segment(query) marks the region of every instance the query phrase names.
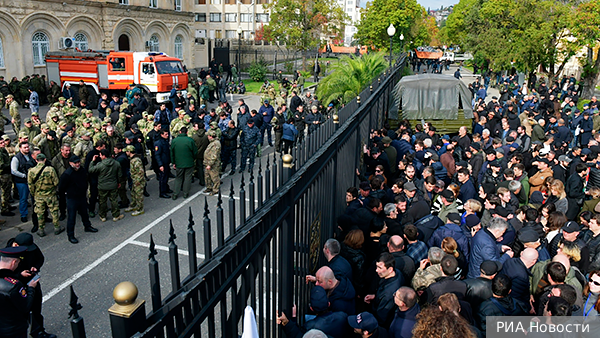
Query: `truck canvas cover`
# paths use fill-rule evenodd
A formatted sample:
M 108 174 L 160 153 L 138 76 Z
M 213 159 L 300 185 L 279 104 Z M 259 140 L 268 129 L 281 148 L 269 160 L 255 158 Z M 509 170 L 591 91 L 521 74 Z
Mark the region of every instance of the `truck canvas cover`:
M 465 84 L 461 80 L 457 79 L 450 75 L 432 74 L 427 73 L 403 77 L 395 87 L 393 91 L 397 106 L 401 106 L 402 118 L 413 119 L 457 119 L 459 110 L 459 103 L 464 113 L 464 118 L 473 118 L 473 111 L 471 105 L 472 94 Z

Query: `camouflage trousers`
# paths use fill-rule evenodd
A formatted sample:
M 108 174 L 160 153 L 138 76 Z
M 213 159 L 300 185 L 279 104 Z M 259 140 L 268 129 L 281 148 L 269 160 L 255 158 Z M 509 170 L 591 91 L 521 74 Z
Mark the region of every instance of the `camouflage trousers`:
M 5 212 L 9 211 L 9 201 L 11 196 L 10 195 L 13 184 L 10 174 L 3 174 L 1 175 L 0 176 L 0 186 L 2 190 L 2 195 L 1 212 Z
M 211 167 L 211 169 L 209 170 L 205 169 L 205 175 L 206 191 L 210 193 L 211 192 L 217 193 L 219 191 L 220 183 L 220 177 L 219 173 L 221 165 L 216 165 L 215 167 Z
M 143 180 L 136 182 L 134 179 L 131 191 L 131 202 L 130 206 L 133 212 L 134 211 L 140 211 L 144 209 L 144 204 L 143 206 L 144 199 L 143 190 L 144 192 L 145 183 L 146 183 L 144 178 L 141 179 Z
M 21 120 L 19 119 L 15 119 L 15 123 L 13 125 L 13 129 L 18 139 L 18 137 L 21 127 Z
M 102 218 L 106 218 L 107 210 L 107 200 L 110 199 L 111 205 L 111 210 L 113 218 L 118 217 L 120 214 L 118 203 L 118 189 L 108 190 L 102 190 L 98 189 L 98 195 L 99 211 L 98 215 Z
M 59 229 L 59 204 L 56 195 L 49 196 L 34 196 L 34 211 L 37 215 L 40 229 L 44 229 L 45 218 L 44 215 L 46 210 L 49 210 L 52 217 L 54 227 Z

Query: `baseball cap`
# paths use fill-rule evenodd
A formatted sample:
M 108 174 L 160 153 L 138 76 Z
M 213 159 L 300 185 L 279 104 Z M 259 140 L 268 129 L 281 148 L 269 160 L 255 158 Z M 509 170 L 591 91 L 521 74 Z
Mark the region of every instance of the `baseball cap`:
M 475 142 L 471 144 L 471 147 L 476 150 L 479 151 L 481 149 L 481 145 L 479 143 Z
M 542 159 L 538 159 L 537 162 L 541 162 L 546 164 L 548 165 L 550 164 L 549 160 L 545 158 L 540 158 Z
M 329 305 L 326 292 L 323 287 L 319 286 L 314 286 L 310 293 L 310 305 L 314 312 L 320 312 L 324 311 L 328 309 Z
M 572 160 L 571 158 L 565 155 L 560 155 L 558 158 L 559 161 L 564 162 L 570 163 Z
M 453 223 L 457 225 L 460 225 L 461 223 L 461 218 L 460 214 L 456 213 L 450 213 L 447 215 L 447 219 Z
M 76 163 L 80 162 L 80 160 L 79 156 L 75 155 L 72 155 L 69 160 L 69 162 Z
M 584 155 L 590 155 L 592 153 L 591 149 L 587 148 L 585 148 L 581 150 L 581 154 Z
M 445 188 L 445 184 L 443 180 L 438 179 L 436 182 L 435 186 L 439 188 Z
M 135 147 L 132 145 L 127 145 L 123 150 L 126 152 L 135 152 Z
M 386 136 L 382 138 L 382 144 L 391 144 L 392 140 L 390 137 Z
M 454 198 L 455 196 L 453 192 L 447 189 L 445 189 L 439 194 L 443 197 L 447 199 L 450 198 Z
M 375 317 L 371 313 L 367 312 L 363 312 L 359 314 L 354 316 L 348 316 L 347 321 L 350 326 L 355 329 L 359 329 L 364 331 L 368 331 L 370 333 L 375 331 L 378 327 L 378 323 Z
M 415 182 L 406 182 L 404 185 L 404 190 L 409 191 L 415 191 L 417 189 L 414 183 Z
M 486 260 L 481 263 L 480 268 L 481 272 L 485 275 L 490 276 L 495 274 L 502 270 L 502 264 L 499 262 L 490 260 Z
M 519 241 L 523 243 L 537 242 L 539 239 L 539 235 L 536 231 L 532 230 L 525 230 L 520 233 L 518 237 Z
M 508 217 L 511 213 L 505 208 L 501 206 L 496 206 L 493 212 L 492 213 L 502 217 Z
M 572 233 L 575 232 L 580 231 L 580 227 L 578 223 L 574 221 L 568 221 L 562 228 L 562 230 L 568 233 Z

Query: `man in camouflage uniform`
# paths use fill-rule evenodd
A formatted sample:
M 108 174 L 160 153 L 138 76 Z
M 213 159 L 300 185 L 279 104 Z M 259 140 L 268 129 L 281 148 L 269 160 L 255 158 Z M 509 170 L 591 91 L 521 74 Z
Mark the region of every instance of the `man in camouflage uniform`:
M 90 95 L 89 91 L 85 84 L 83 80 L 80 80 L 79 85 L 79 100 L 81 101 L 85 101 L 87 104 Z
M 37 112 L 33 112 L 31 115 L 32 124 L 33 126 L 38 128 L 41 129 L 42 122 L 41 121 L 39 117 L 39 113 Z
M 55 103 L 61 95 L 62 94 L 59 86 L 53 81 L 51 81 L 50 84 L 50 93 L 47 97 L 49 104 L 51 105 Z
M 214 195 L 218 193 L 220 185 L 220 175 L 219 175 L 221 167 L 221 145 L 219 139 L 214 131 L 210 131 L 206 134 L 208 135 L 209 144 L 204 153 L 205 178 L 206 186 L 206 192 L 210 194 L 210 195 Z
M 18 104 L 13 95 L 8 95 L 6 99 L 6 104 L 8 105 L 9 109 L 9 113 L 11 117 L 11 120 L 15 134 L 18 135 L 21 128 L 21 116 L 20 116 Z M 2 131 L 4 131 L 4 126 L 2 126 Z
M 68 145 L 73 146 L 77 143 L 77 135 L 76 137 L 74 126 L 68 126 L 66 129 L 66 135 L 64 135 L 61 141 L 62 146 L 63 145 L 68 144 Z
M 244 127 L 242 125 L 242 132 L 240 137 L 241 153 L 240 166 L 239 173 L 242 173 L 245 169 L 247 160 L 250 159 L 249 168 L 249 172 L 252 171 L 254 165 L 256 150 L 259 143 L 260 145 L 260 131 L 254 124 L 254 119 L 249 119 Z
M 133 145 L 129 145 L 124 149 L 130 160 L 130 175 L 132 180 L 131 197 L 131 202 L 130 207 L 126 208 L 124 212 L 128 212 L 132 211 L 132 216 L 136 216 L 144 214 L 144 204 L 143 206 L 144 197 L 143 193 L 146 182 L 144 174 L 145 174 L 144 166 L 140 156 L 136 154 L 135 148 Z
M 0 186 L 2 190 L 1 215 L 4 216 L 13 216 L 16 214 L 11 211 L 11 207 L 9 202 L 10 198 L 10 194 L 12 187 L 13 182 L 12 182 L 10 170 L 10 156 L 6 149 L 6 144 L 4 139 L 0 139 Z
M 59 144 L 57 138 L 56 132 L 52 130 L 47 133 L 45 137 L 38 142 L 38 146 L 43 154 L 48 158 L 54 158 L 59 151 Z
M 111 205 L 111 210 L 114 223 L 124 218 L 124 215 L 120 213 L 118 205 L 118 186 L 122 176 L 122 172 L 119 163 L 111 157 L 107 148 L 100 151 L 100 155 L 94 155 L 90 164 L 89 169 L 89 174 L 98 174 L 98 186 L 99 214 L 101 222 L 106 222 L 107 208 L 107 200 L 110 199 Z
M 81 137 L 73 149 L 73 153 L 79 157 L 81 159 L 82 165 L 85 165 L 85 159 L 88 153 L 94 149 L 93 144 L 91 138 L 91 132 L 89 131 L 85 131 L 81 136 Z
M 24 126 L 21 131 L 27 134 L 29 140 L 34 140 L 34 139 L 37 135 L 41 133 L 41 130 L 33 125 L 31 118 L 26 118 L 24 122 Z
M 0 76 L 0 94 L 1 94 L 5 97 L 9 95 L 10 94 L 10 90 L 8 86 L 8 83 L 4 80 L 4 76 Z
M 36 158 L 37 165 L 29 170 L 27 180 L 30 192 L 34 196 L 35 206 L 34 210 L 37 215 L 39 224 L 39 229 L 36 233 L 41 237 L 45 237 L 44 215 L 47 208 L 52 216 L 54 228 L 54 234 L 57 235 L 63 232 L 65 228 L 60 226 L 59 221 L 59 207 L 56 195 L 59 181 L 57 174 L 53 167 L 46 165 L 46 155 L 39 153 Z
M 184 127 L 184 117 L 187 113 L 183 110 L 179 110 L 179 114 L 177 118 L 173 119 L 170 124 L 170 132 L 173 136 L 179 134 L 179 130 L 183 127 Z
M 204 153 L 209 143 L 207 135 L 202 122 L 193 122 L 193 133 L 192 137 L 198 150 L 195 161 L 195 171 L 194 175 L 199 179 L 199 183 L 201 186 L 205 186 L 205 182 L 204 163 L 203 165 L 204 157 Z

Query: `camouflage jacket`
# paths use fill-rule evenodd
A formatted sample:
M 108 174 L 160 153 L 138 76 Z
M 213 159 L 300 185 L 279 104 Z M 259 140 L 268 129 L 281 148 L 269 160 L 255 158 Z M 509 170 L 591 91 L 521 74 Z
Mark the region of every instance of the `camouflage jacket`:
M 412 287 L 416 290 L 424 290 L 432 284 L 435 283 L 436 279 L 442 276 L 441 265 L 439 264 L 435 264 L 423 269 L 419 268 L 416 272 L 412 280 Z
M 57 174 L 55 170 L 52 166 L 47 166 L 43 163 L 38 163 L 35 167 L 31 168 L 28 173 L 27 178 L 30 191 L 34 197 L 47 197 L 52 196 L 56 194 L 59 181 Z
M 130 173 L 133 184 L 139 184 L 140 182 L 145 183 L 145 178 L 144 174 L 145 170 L 142 161 L 141 157 L 139 155 L 135 155 L 134 157 L 130 159 Z
M 213 168 L 219 170 L 221 163 L 220 164 L 221 150 L 221 142 L 217 139 L 213 139 L 209 144 L 204 153 L 204 157 L 203 164 L 206 166 L 211 166 L 211 170 Z

